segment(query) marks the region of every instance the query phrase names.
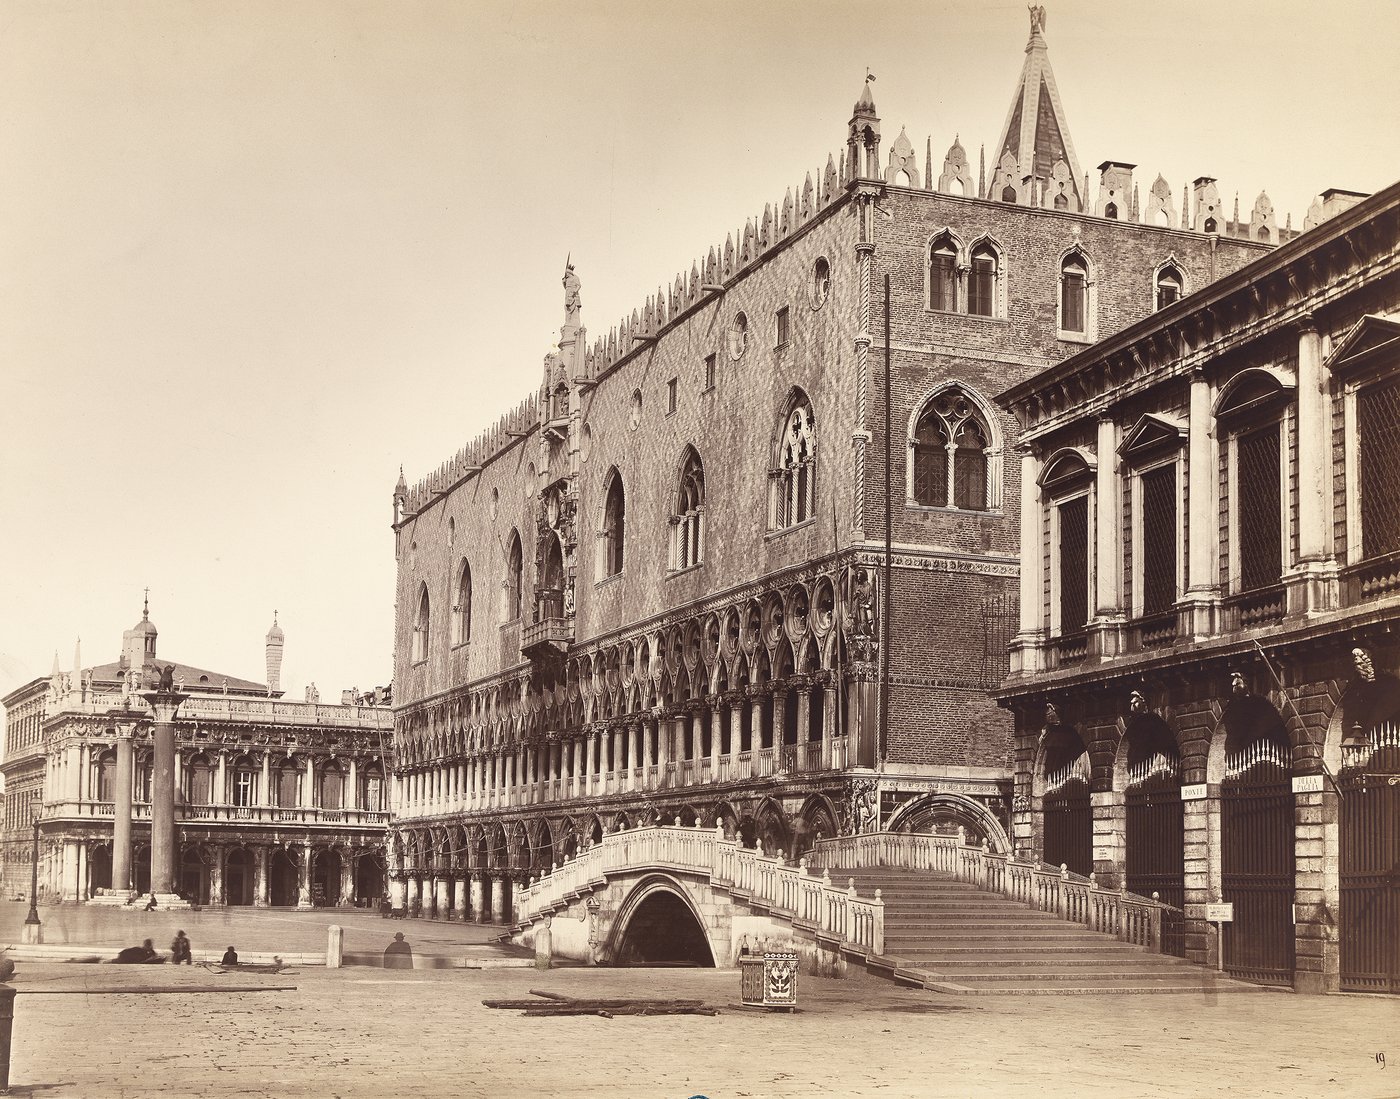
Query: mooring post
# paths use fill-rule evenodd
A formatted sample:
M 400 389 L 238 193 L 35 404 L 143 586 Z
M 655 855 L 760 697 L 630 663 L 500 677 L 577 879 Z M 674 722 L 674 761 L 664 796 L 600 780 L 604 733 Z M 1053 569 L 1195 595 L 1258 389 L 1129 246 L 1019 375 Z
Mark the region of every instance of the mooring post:
M 7 984 L 0 984 L 0 1093 L 8 1094 L 10 1087 L 10 1060 L 15 997 L 17 989 Z
M 329 925 L 326 964 L 327 968 L 341 968 L 343 963 L 343 928 L 338 925 Z

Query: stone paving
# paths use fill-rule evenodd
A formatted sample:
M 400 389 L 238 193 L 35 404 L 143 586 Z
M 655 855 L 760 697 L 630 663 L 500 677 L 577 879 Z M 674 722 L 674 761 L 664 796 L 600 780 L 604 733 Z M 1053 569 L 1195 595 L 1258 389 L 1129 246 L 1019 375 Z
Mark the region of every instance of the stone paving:
M 1067 1097 L 1350 1096 L 1384 1099 L 1400 1096 L 1400 1000 L 1380 997 L 1302 997 L 1288 993 L 969 998 L 909 990 L 866 976 L 840 981 L 802 977 L 799 1012 L 783 1014 L 739 1007 L 737 972 L 687 969 L 412 970 L 301 968 L 275 975 L 189 967 L 19 963 L 11 1076 L 13 1095 L 92 1097 L 196 1096 L 357 1097 L 654 1097 L 664 1099 L 809 1096 Z M 294 952 L 324 948 L 324 926 L 333 920 L 346 927 L 347 948 L 379 951 L 401 929 L 417 952 L 467 952 L 497 931 L 468 924 L 381 920 L 371 913 L 273 910 L 164 914 L 154 921 L 126 922 L 149 914 L 43 909 L 46 932 L 89 930 L 123 943 L 143 927 L 163 950 L 176 925 L 214 944 Z M 487 998 L 524 998 L 535 988 L 577 996 L 701 998 L 721 1010 L 718 1016 L 531 1018 L 481 1005 Z M 20 920 L 6 905 L 0 913 L 0 937 L 16 939 Z

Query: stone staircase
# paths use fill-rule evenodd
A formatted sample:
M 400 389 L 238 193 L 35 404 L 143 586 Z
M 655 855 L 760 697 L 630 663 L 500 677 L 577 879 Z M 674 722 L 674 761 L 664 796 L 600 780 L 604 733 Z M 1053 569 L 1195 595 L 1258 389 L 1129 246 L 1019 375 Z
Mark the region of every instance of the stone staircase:
M 1030 908 L 1002 894 L 987 892 L 938 872 L 879 867 L 858 869 L 832 868 L 831 879 L 840 884 L 852 877 L 861 896 L 869 896 L 880 888 L 884 906 L 885 955 L 868 958 L 868 970 L 901 983 L 947 993 L 1020 995 L 1037 994 L 1238 992 L 1263 990 L 1259 987 L 1235 981 L 1178 958 L 1154 953 Z

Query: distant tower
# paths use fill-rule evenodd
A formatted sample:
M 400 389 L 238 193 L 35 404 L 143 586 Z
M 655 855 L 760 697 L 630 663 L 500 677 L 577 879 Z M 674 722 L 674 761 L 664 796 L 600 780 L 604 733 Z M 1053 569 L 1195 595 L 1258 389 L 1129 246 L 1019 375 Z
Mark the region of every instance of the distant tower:
M 266 684 L 269 694 L 280 692 L 280 672 L 283 654 L 284 634 L 277 622 L 277 614 L 275 610 L 273 624 L 266 635 Z
M 848 161 L 850 178 L 880 179 L 880 122 L 870 89 L 870 83 L 874 78 L 868 74 L 860 96 L 854 107 L 848 130 Z
M 149 602 L 147 589 L 143 607 L 143 618 L 131 629 L 124 631 L 120 665 L 123 670 L 138 669 L 155 662 L 158 632 L 149 619 Z
M 393 526 L 397 527 L 402 520 L 407 501 L 408 491 L 403 468 L 401 464 L 398 480 L 393 493 Z

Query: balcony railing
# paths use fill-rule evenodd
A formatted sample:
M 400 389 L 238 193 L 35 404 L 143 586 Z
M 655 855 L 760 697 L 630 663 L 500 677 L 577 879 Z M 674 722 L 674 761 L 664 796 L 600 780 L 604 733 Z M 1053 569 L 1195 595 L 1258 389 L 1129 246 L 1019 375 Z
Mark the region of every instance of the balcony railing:
M 1345 568 L 1342 572 L 1342 598 L 1345 605 L 1354 606 L 1400 591 L 1400 550 L 1371 558 Z
M 1080 628 L 1051 639 L 1050 650 L 1054 656 L 1054 667 L 1065 667 L 1083 662 L 1088 655 L 1088 629 Z
M 1139 646 L 1145 649 L 1165 646 L 1174 643 L 1178 634 L 1177 613 L 1174 610 L 1141 618 L 1135 623 Z
M 539 621 L 526 626 L 521 633 L 520 652 L 525 658 L 532 659 L 566 654 L 574 639 L 573 620 L 562 617 L 542 617 Z
M 201 822 L 281 823 L 350 825 L 382 828 L 388 824 L 389 811 L 351 808 L 299 807 L 177 804 L 175 808 L 175 819 L 192 823 Z M 115 814 L 114 802 L 68 799 L 45 804 L 44 815 L 45 819 L 64 818 L 87 818 L 112 819 Z M 132 820 L 149 820 L 151 815 L 149 801 L 133 801 Z
M 1226 630 L 1244 630 L 1277 623 L 1283 619 L 1286 608 L 1286 600 L 1282 583 L 1237 594 L 1225 601 L 1226 620 L 1225 625 Z

